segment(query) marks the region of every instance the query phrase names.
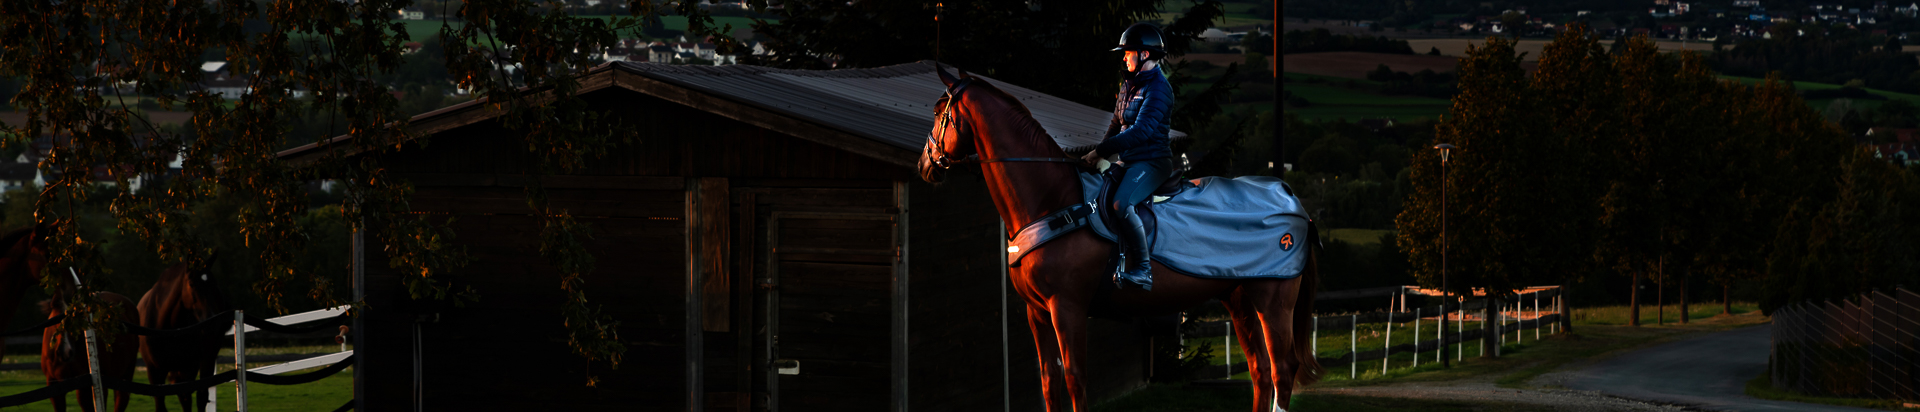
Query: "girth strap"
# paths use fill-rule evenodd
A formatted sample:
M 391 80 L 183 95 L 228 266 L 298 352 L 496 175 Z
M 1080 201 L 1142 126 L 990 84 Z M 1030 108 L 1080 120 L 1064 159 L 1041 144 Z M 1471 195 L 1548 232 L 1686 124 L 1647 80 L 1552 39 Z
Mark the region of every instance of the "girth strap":
M 954 164 L 960 164 L 975 163 L 979 164 L 1003 162 L 1041 162 L 1070 163 L 1077 164 L 1084 163 L 1082 159 L 1068 158 L 1034 157 L 1014 158 L 983 159 L 979 159 L 977 154 L 951 162 Z
M 1028 224 L 1009 236 L 1009 254 L 1007 262 L 1009 267 L 1019 267 L 1022 256 L 1035 250 L 1045 243 L 1065 234 L 1086 226 L 1091 222 L 1090 216 L 1095 212 L 1094 205 L 1090 203 L 1078 203 L 1048 214 Z

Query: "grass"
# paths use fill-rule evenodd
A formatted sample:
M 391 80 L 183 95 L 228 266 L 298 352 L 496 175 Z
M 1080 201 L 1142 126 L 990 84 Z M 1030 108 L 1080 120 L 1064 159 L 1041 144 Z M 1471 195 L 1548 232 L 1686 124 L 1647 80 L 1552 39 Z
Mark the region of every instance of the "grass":
M 1756 398 L 1772 400 L 1866 408 L 1897 411 L 1914 411 L 1920 407 L 1903 407 L 1904 402 L 1885 400 L 1808 396 L 1773 387 L 1770 375 L 1764 371 L 1756 377 L 1748 381 L 1745 386 L 1745 394 Z
M 318 410 L 331 410 L 353 398 L 353 369 L 347 369 L 315 382 L 299 385 L 276 386 L 253 383 L 248 386 L 249 411 L 265 411 L 306 412 Z M 22 393 L 45 386 L 45 376 L 38 370 L 0 372 L 0 396 Z M 249 348 L 249 355 L 263 355 L 293 353 L 335 352 L 340 348 L 335 345 L 263 347 Z M 235 385 L 227 384 L 221 386 L 216 397 L 222 409 L 229 410 L 233 408 Z M 154 410 L 153 397 L 134 395 L 129 398 L 128 411 Z M 0 408 L 0 412 L 15 411 L 43 411 L 51 409 L 51 400 L 42 401 L 9 408 Z M 38 355 L 6 355 L 6 362 L 37 362 Z M 78 408 L 77 397 L 84 392 L 75 391 L 66 395 L 69 408 Z M 149 383 L 143 368 L 134 373 L 134 382 Z M 233 369 L 233 365 L 219 365 L 215 372 L 220 372 Z M 294 374 L 312 372 L 320 367 L 287 373 Z M 262 363 L 249 363 L 250 367 L 266 366 L 273 363 Z M 177 408 L 178 400 L 168 399 L 169 405 Z M 231 355 L 231 350 L 222 350 L 222 356 Z M 108 402 L 114 402 L 110 396 Z
M 1572 312 L 1571 316 L 1576 325 L 1627 325 L 1631 307 L 1622 305 L 1586 308 L 1575 308 Z M 1697 302 L 1690 306 L 1689 319 L 1706 319 L 1722 314 L 1722 305 L 1718 302 Z M 1643 304 L 1641 308 L 1641 321 L 1643 325 L 1655 325 L 1658 320 L 1657 316 L 1659 307 L 1654 305 Z M 1735 301 L 1731 306 L 1731 314 L 1738 315 L 1758 311 L 1757 303 Z M 1667 323 L 1678 323 L 1678 305 L 1670 303 Z

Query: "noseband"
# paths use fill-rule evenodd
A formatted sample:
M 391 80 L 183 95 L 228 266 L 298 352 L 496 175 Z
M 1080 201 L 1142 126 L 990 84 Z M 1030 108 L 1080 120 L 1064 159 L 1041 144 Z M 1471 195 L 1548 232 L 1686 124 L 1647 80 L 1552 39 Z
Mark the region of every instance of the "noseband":
M 1049 157 L 1032 157 L 983 159 L 976 154 L 960 159 L 949 159 L 947 155 L 948 151 L 944 146 L 944 141 L 938 137 L 944 136 L 948 128 L 953 122 L 954 112 L 961 93 L 975 80 L 969 77 L 960 80 L 948 88 L 946 92 L 947 107 L 942 112 L 937 125 L 936 131 L 929 134 L 929 144 L 925 147 L 938 152 L 932 153 L 934 166 L 945 169 L 957 164 L 980 164 L 1006 162 L 1042 162 L 1080 164 L 1084 162 L 1080 159 Z

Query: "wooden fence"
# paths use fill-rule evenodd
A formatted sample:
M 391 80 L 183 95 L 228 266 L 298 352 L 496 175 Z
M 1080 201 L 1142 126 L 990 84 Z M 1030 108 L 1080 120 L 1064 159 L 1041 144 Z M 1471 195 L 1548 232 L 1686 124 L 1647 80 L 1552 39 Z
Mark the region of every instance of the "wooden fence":
M 1845 301 L 1805 302 L 1776 309 L 1773 314 L 1772 341 L 1769 362 L 1769 373 L 1775 387 L 1810 395 L 1884 399 L 1910 401 L 1920 400 L 1920 295 L 1900 287 L 1891 292 L 1876 291 Z
M 1461 330 L 1466 321 L 1482 322 L 1488 301 L 1498 304 L 1494 329 L 1499 336 L 1495 348 L 1479 348 L 1498 355 L 1508 336 L 1524 342 L 1527 329 L 1533 331 L 1533 339 L 1540 339 L 1544 330 L 1549 334 L 1558 332 L 1566 307 L 1559 287 L 1530 288 L 1510 301 L 1502 299 L 1479 299 L 1445 305 L 1422 306 L 1409 309 L 1404 303 L 1405 295 L 1421 295 L 1416 287 L 1390 287 L 1328 292 L 1318 295 L 1316 300 L 1351 299 L 1387 296 L 1395 302 L 1388 311 L 1368 313 L 1316 316 L 1311 331 L 1315 354 L 1319 353 L 1319 335 L 1346 332 L 1349 336 L 1348 352 L 1340 356 L 1317 358 L 1321 365 L 1330 371 L 1339 366 L 1348 366 L 1350 377 L 1358 377 L 1361 362 L 1379 360 L 1382 372 L 1393 367 L 1388 361 L 1392 354 L 1415 353 L 1414 359 L 1404 366 L 1417 366 L 1422 362 L 1438 362 L 1442 346 L 1481 339 L 1486 333 L 1483 329 Z M 1358 348 L 1358 325 L 1387 323 L 1386 338 L 1391 343 L 1395 324 L 1410 324 L 1399 332 L 1434 337 L 1416 342 L 1362 350 Z M 1203 323 L 1186 337 L 1190 339 L 1222 339 L 1229 353 L 1234 344 L 1229 321 Z M 1246 365 L 1229 356 L 1225 365 L 1217 365 L 1201 372 L 1202 376 L 1230 376 L 1247 370 Z M 1454 322 L 1443 337 L 1438 322 Z M 1454 355 L 1462 359 L 1466 352 L 1464 348 Z

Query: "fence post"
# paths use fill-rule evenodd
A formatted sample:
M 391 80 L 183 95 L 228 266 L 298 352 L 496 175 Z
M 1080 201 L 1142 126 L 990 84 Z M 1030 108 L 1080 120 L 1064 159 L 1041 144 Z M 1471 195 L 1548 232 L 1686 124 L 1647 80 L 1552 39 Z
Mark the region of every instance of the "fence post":
M 234 352 L 236 367 L 236 407 L 238 412 L 244 412 L 248 411 L 247 401 L 245 347 L 244 310 L 234 310 Z
M 1318 358 L 1317 343 L 1317 337 L 1318 317 L 1313 317 L 1312 330 L 1310 336 L 1310 347 L 1314 357 Z
M 92 384 L 91 396 L 95 410 L 105 410 L 105 388 L 102 381 L 102 372 L 99 362 L 99 353 L 97 345 L 95 329 L 89 328 L 84 331 L 84 335 Z
M 1350 367 L 1350 379 L 1357 379 L 1357 365 L 1359 356 L 1357 350 L 1357 313 L 1351 315 L 1350 330 L 1350 354 L 1351 358 Z
M 1538 292 L 1533 294 L 1534 298 L 1533 301 L 1534 309 L 1533 320 L 1534 326 L 1533 328 L 1536 333 L 1536 341 L 1540 339 L 1540 328 L 1539 299 Z
M 1392 334 L 1394 313 L 1388 311 L 1386 322 L 1386 333 L 1383 345 L 1382 374 L 1385 375 L 1388 370 L 1390 362 L 1391 332 Z
M 1459 298 L 1458 305 L 1455 312 L 1457 316 L 1456 321 L 1457 322 L 1456 333 L 1460 337 L 1460 346 L 1456 346 L 1456 362 L 1463 362 L 1464 358 L 1464 321 L 1465 301 L 1464 296 Z
M 1419 343 L 1420 333 L 1420 328 L 1422 308 L 1416 308 L 1415 329 L 1414 341 L 1415 347 L 1413 355 L 1412 367 L 1418 367 L 1418 359 L 1420 351 Z
M 1224 340 L 1225 342 L 1223 356 L 1225 360 L 1227 379 L 1231 379 L 1232 374 L 1232 355 L 1231 357 L 1232 343 L 1235 335 L 1231 318 L 1226 319 L 1226 332 Z

